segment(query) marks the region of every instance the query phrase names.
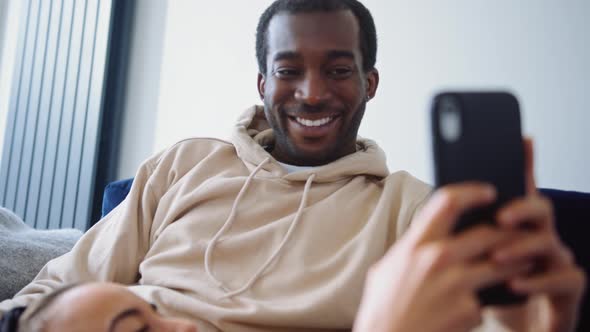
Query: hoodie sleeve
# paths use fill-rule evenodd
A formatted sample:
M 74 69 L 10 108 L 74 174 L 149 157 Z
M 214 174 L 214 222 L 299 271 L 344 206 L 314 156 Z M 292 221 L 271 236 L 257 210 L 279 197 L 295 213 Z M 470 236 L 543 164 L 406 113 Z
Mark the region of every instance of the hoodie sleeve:
M 412 176 L 407 173 L 403 172 L 406 176 L 406 181 L 405 185 L 406 189 L 405 194 L 408 198 L 408 202 L 405 206 L 405 213 L 399 213 L 406 217 L 398 219 L 396 226 L 396 233 L 394 238 L 398 239 L 402 237 L 409 228 L 416 217 L 429 200 L 433 190 L 431 186 Z
M 158 199 L 153 191 L 154 187 L 161 189 L 166 186 L 166 179 L 158 179 L 158 175 L 154 172 L 158 159 L 157 155 L 143 164 L 137 173 L 129 193 L 124 201 L 82 236 L 70 252 L 52 260 L 45 265 L 33 281 L 19 292 L 14 298 L 0 303 L 0 317 L 6 312 L 17 306 L 26 306 L 55 289 L 68 284 L 92 281 L 107 281 L 128 284 L 136 282 L 138 278 L 138 268 L 149 247 L 150 233 Z

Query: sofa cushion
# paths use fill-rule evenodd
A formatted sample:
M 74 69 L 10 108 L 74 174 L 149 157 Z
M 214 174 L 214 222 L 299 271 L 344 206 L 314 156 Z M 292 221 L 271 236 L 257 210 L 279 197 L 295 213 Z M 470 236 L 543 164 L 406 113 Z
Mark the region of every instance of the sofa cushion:
M 0 253 L 0 272 L 0 301 L 11 298 L 21 289 L 34 279 L 43 266 L 50 260 L 62 255 L 70 250 L 83 233 L 76 229 L 42 230 L 33 229 L 14 213 L 4 208 L 0 208 Z
M 101 213 L 103 218 L 105 216 L 121 202 L 127 195 L 133 183 L 133 178 L 129 179 L 121 180 L 109 183 L 105 188 L 103 195 L 102 209 Z

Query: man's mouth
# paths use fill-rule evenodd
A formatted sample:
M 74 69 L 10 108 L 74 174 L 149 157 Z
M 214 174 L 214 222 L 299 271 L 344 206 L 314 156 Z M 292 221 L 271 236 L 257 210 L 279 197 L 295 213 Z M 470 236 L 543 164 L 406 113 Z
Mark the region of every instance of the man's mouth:
M 290 130 L 297 135 L 308 138 L 319 138 L 328 135 L 336 130 L 342 116 L 335 114 L 323 115 L 323 117 L 314 117 L 288 116 L 289 123 L 291 123 Z
M 295 117 L 296 122 L 302 125 L 302 126 L 311 127 L 318 127 L 326 125 L 331 122 L 332 122 L 335 117 L 331 116 L 327 117 L 314 120 L 302 118 L 300 117 Z

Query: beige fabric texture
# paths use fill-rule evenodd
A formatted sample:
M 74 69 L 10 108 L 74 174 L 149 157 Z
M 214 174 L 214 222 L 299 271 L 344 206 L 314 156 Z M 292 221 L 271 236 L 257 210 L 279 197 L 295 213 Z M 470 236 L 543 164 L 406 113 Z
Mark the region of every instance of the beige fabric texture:
M 289 174 L 263 147 L 273 143 L 273 135 L 266 122 L 261 107 L 257 106 L 247 110 L 238 120 L 231 142 L 205 138 L 187 139 L 147 160 L 139 169 L 129 195 L 119 206 L 87 232 L 69 253 L 49 262 L 34 280 L 13 299 L 0 303 L 0 313 L 18 305 L 29 305 L 60 285 L 83 281 L 112 281 L 130 285 L 129 289 L 157 306 L 163 314 L 189 318 L 197 321 L 201 331 L 329 331 L 350 329 L 360 302 L 366 271 L 404 232 L 415 213 L 430 193 L 431 187 L 405 172 L 389 173 L 383 151 L 371 140 L 358 138 L 357 152 L 323 166 Z M 276 257 L 244 292 L 228 297 L 223 296 L 243 286 L 269 258 L 283 240 L 301 205 L 304 186 L 314 173 L 298 223 Z M 265 160 L 235 207 L 235 218 L 211 250 L 210 273 L 223 284 L 217 284 L 206 272 L 204 257 L 211 240 L 226 223 L 237 196 L 255 169 Z

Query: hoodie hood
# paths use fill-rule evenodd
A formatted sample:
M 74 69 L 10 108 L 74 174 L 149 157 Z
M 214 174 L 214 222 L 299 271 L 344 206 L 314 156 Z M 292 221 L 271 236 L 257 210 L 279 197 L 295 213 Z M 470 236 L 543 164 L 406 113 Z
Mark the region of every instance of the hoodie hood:
M 388 175 L 384 153 L 374 142 L 362 139 L 357 139 L 357 151 L 328 164 L 302 171 L 289 173 L 266 151 L 265 147 L 274 145 L 274 134 L 265 118 L 263 107 L 255 106 L 246 111 L 239 119 L 234 132 L 233 141 L 238 156 L 244 163 L 250 173 L 234 201 L 228 217 L 222 226 L 208 243 L 205 251 L 204 264 L 208 279 L 224 292 L 222 299 L 230 298 L 247 291 L 260 279 L 270 265 L 283 254 L 285 246 L 297 228 L 308 205 L 312 184 L 334 182 L 360 175 L 375 176 L 380 180 Z M 239 288 L 231 289 L 228 284 L 217 278 L 213 269 L 214 250 L 219 242 L 235 221 L 240 203 L 247 192 L 250 185 L 256 176 L 261 177 L 279 177 L 284 180 L 305 182 L 299 206 L 286 232 L 279 243 L 264 262 L 258 267 L 253 275 Z
M 359 175 L 375 176 L 381 179 L 389 175 L 384 151 L 373 140 L 357 137 L 357 151 L 327 164 L 308 170 L 288 174 L 284 168 L 266 151 L 265 147 L 274 145 L 274 133 L 266 119 L 263 106 L 253 106 L 245 111 L 238 119 L 232 134 L 232 142 L 236 149 L 238 156 L 251 172 L 267 159 L 271 160 L 264 164 L 260 170 L 257 176 L 274 177 L 279 177 L 289 181 L 306 181 L 311 174 L 315 174 L 314 182 L 318 183 L 327 182 L 333 182 Z

